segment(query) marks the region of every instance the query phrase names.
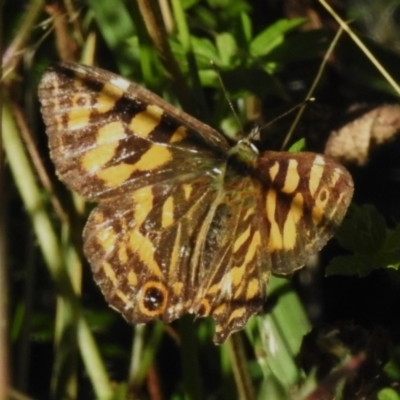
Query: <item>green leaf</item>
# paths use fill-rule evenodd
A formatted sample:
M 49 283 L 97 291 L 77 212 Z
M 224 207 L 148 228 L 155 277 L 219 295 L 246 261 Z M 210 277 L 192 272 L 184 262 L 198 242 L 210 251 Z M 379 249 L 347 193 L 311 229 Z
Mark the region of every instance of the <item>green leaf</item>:
M 242 36 L 246 39 L 246 42 L 250 42 L 250 41 L 252 37 L 252 32 L 253 28 L 252 26 L 252 22 L 248 14 L 243 12 L 242 14 L 241 12 L 241 18 L 240 20 L 241 24 L 240 24 Z
M 128 386 L 125 382 L 121 382 L 119 383 L 115 383 L 114 390 L 114 394 L 112 400 L 123 400 L 128 398 L 129 397 L 128 392 Z
M 379 391 L 378 396 L 377 395 L 378 400 L 400 400 L 400 394 L 393 389 L 391 388 L 386 388 Z
M 228 67 L 232 68 L 234 65 L 232 60 L 237 54 L 237 45 L 235 39 L 231 34 L 227 33 L 223 33 L 216 36 L 216 45 L 218 50 L 220 62 L 220 66 Z
M 235 94 L 241 91 L 249 91 L 261 98 L 265 95 L 268 89 L 268 93 L 280 94 L 281 89 L 274 77 L 259 68 L 246 68 L 240 67 L 227 71 L 221 71 L 221 76 L 229 92 Z
M 382 215 L 378 212 L 374 206 L 370 205 L 364 205 L 359 207 L 353 206 L 349 211 L 347 215 L 335 237 L 339 242 L 341 246 L 355 253 L 364 254 L 372 254 L 381 248 L 386 238 L 387 233 L 385 220 Z
M 394 230 L 390 231 L 389 232 L 386 239 L 385 243 L 383 245 L 383 250 L 387 252 L 396 251 L 396 252 L 400 251 L 400 224 L 398 224 Z
M 260 57 L 265 55 L 269 53 L 273 48 L 277 47 L 283 43 L 284 38 L 282 35 L 274 36 L 269 32 L 265 31 L 259 35 L 251 42 L 250 47 L 250 52 L 252 56 L 256 57 Z
M 294 360 L 300 349 L 303 337 L 308 332 L 310 328 L 309 322 L 302 304 L 297 294 L 293 291 L 290 283 L 287 279 L 280 277 L 272 276 L 269 283 L 269 296 L 275 296 L 279 294 L 279 300 L 276 305 L 269 314 L 256 318 L 259 325 L 259 337 L 263 348 L 266 353 L 266 363 L 261 365 L 263 369 L 265 378 L 272 374 L 280 383 L 285 388 L 290 387 L 298 381 L 302 376 L 302 372 Z M 268 396 L 264 398 L 275 398 Z
M 206 38 L 198 38 L 194 36 L 191 36 L 192 48 L 193 48 L 197 63 L 200 70 L 204 68 L 209 69 L 211 61 L 215 62 L 218 66 L 221 63 L 218 50 L 212 41 Z
M 267 54 L 273 49 L 283 43 L 284 39 L 284 35 L 293 30 L 304 24 L 308 20 L 304 18 L 291 19 L 293 20 L 283 19 L 278 21 L 264 30 L 254 38 L 250 45 L 250 52 L 254 57 L 258 57 L 263 56 Z
M 314 31 L 300 32 L 295 35 L 290 35 L 285 38 L 284 46 L 277 46 L 268 53 L 267 58 L 269 62 L 273 61 L 279 64 L 284 64 L 295 61 L 304 60 L 317 57 L 322 53 L 326 51 L 331 39 L 325 30 L 312 30 Z
M 213 10 L 200 4 L 200 5 L 196 6 L 193 10 L 195 13 L 196 19 L 199 26 L 203 26 L 207 27 L 208 30 L 212 30 L 217 31 L 218 29 L 219 21 L 218 16 L 217 14 L 213 12 Z
M 327 275 L 340 274 L 357 274 L 361 276 L 365 276 L 375 269 L 382 268 L 399 270 L 400 264 L 400 225 L 393 230 L 389 230 L 386 225 L 384 217 L 371 205 L 364 205 L 360 207 L 353 206 L 341 226 L 336 236 L 341 246 L 351 251 L 354 255 L 336 258 L 331 261 L 327 269 Z
M 118 59 L 119 69 L 123 75 L 127 75 L 131 70 L 132 65 L 135 60 L 133 59 L 131 50 L 128 44 L 128 39 L 135 35 L 136 29 L 128 10 L 124 1 L 120 0 L 115 0 L 111 2 L 100 2 L 96 0 L 89 0 L 89 4 L 93 11 L 94 16 L 97 22 L 97 26 L 110 49 L 118 53 Z
M 261 399 L 287 399 L 289 395 L 287 390 L 287 386 L 285 387 L 278 379 L 278 378 L 272 374 L 268 376 L 262 381 L 262 384 L 258 398 Z
M 400 347 L 396 347 L 392 353 L 391 356 L 390 360 L 388 361 L 384 367 L 384 371 L 387 376 L 393 380 L 400 381 Z
M 200 1 L 198 0 L 181 0 L 182 8 L 185 10 L 187 10 L 195 5 Z
M 220 13 L 225 19 L 231 19 L 232 24 L 232 18 L 236 17 L 242 12 L 250 12 L 251 8 L 246 0 L 207 0 L 210 6 L 215 9 L 217 9 L 213 11 Z
M 294 153 L 299 152 L 304 150 L 306 146 L 306 143 L 305 138 L 301 138 L 301 139 L 297 141 L 291 145 L 288 151 Z
M 371 272 L 371 270 L 375 269 L 375 265 L 371 265 L 371 258 L 364 255 L 346 255 L 342 256 L 334 257 L 330 262 L 326 268 L 325 276 L 340 275 L 356 275 L 364 276 Z
M 232 0 L 208 0 L 209 5 L 214 8 L 221 7 L 221 8 L 229 6 Z
M 220 88 L 220 84 L 218 80 L 217 72 L 213 69 L 209 68 L 211 69 L 203 69 L 199 71 L 199 75 L 201 84 L 204 87 L 213 87 Z

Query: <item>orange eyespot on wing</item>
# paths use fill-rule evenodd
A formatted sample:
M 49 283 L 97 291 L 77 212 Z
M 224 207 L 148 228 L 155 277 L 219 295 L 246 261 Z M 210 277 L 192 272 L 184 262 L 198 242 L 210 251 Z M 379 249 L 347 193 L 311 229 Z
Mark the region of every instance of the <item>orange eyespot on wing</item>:
M 49 140 L 51 156 L 59 176 L 69 188 L 100 204 L 92 211 L 84 231 L 84 251 L 91 265 L 94 277 L 109 304 L 133 324 L 148 322 L 156 318 L 169 322 L 186 313 L 192 313 L 200 317 L 211 316 L 216 322 L 215 343 L 222 343 L 231 333 L 243 328 L 250 317 L 261 309 L 266 297 L 265 287 L 270 273 L 287 274 L 302 266 L 310 256 L 319 250 L 334 233 L 344 216 L 352 196 L 353 184 L 350 175 L 343 167 L 326 157 L 311 153 L 257 152 L 254 146 L 235 145 L 233 150 L 225 136 L 170 105 L 151 92 L 114 74 L 93 67 L 64 63 L 47 69 L 38 90 Z

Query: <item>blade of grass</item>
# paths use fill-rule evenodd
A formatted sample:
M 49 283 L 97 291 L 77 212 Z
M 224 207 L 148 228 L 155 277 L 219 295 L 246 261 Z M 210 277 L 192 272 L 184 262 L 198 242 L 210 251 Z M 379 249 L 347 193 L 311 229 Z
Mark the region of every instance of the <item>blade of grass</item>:
M 145 344 L 144 339 L 144 332 L 146 328 L 144 325 L 139 325 L 135 327 L 135 333 L 132 352 L 132 357 L 128 380 L 129 391 L 134 393 L 136 389 L 142 385 L 152 364 L 160 344 L 161 339 L 164 333 L 164 324 L 160 321 L 155 321 L 154 325 L 149 338 Z
M 111 50 L 118 55 L 115 59 L 122 74 L 127 75 L 130 71 L 135 60 L 132 56 L 132 52 L 128 40 L 136 34 L 136 30 L 127 8 L 126 2 L 119 0 L 115 0 L 111 2 L 94 0 L 89 0 L 89 4 L 97 24 L 99 31 Z
M 139 9 L 146 26 L 148 33 L 152 40 L 161 61 L 168 75 L 171 79 L 173 84 L 174 90 L 181 104 L 185 106 L 185 110 L 192 114 L 195 112 L 195 108 L 193 98 L 186 82 L 186 80 L 176 60 L 173 55 L 171 48 L 167 39 L 168 35 L 159 9 L 156 2 L 148 0 L 138 0 Z
M 21 23 L 18 27 L 17 33 L 11 43 L 5 51 L 2 58 L 3 70 L 2 77 L 12 73 L 20 63 L 21 58 L 26 54 L 25 52 L 32 37 L 32 33 L 35 24 L 42 12 L 45 2 L 44 0 L 31 0 L 26 8 L 26 13 Z
M 198 362 L 197 339 L 196 341 L 195 328 L 193 322 L 193 318 L 186 315 L 186 316 L 180 318 L 179 323 L 179 328 L 181 344 L 181 354 L 183 378 L 185 393 L 185 398 L 188 400 L 199 400 L 203 398 L 202 393 L 202 387 L 200 379 L 200 374 Z
M 172 5 L 174 17 L 176 22 L 179 40 L 187 59 L 189 68 L 189 75 L 191 79 L 194 98 L 196 99 L 196 106 L 192 105 L 188 108 L 185 103 L 181 103 L 184 107 L 186 111 L 200 117 L 200 118 L 206 122 L 210 120 L 210 116 L 205 101 L 199 74 L 193 51 L 190 33 L 182 2 L 178 0 L 172 0 Z
M 400 96 L 400 88 L 396 81 L 392 77 L 382 65 L 358 37 L 351 29 L 348 23 L 345 22 L 333 9 L 325 0 L 318 0 L 322 5 L 332 16 L 339 24 L 341 27 L 359 47 L 363 51 L 366 56 L 382 75 Z
M 88 326 L 80 311 L 79 302 L 75 294 L 69 278 L 64 268 L 60 246 L 49 216 L 43 203 L 41 194 L 18 132 L 8 99 L 7 97 L 3 103 L 2 114 L 2 123 L 4 146 L 8 161 L 14 180 L 23 202 L 26 210 L 30 217 L 35 234 L 45 262 L 62 296 L 69 301 L 79 317 L 78 340 L 81 354 L 95 391 L 98 398 L 107 399 L 111 397 L 112 393 L 110 383 L 96 345 Z
M 248 365 L 242 340 L 241 333 L 236 333 L 229 337 L 226 343 L 227 348 L 230 356 L 231 364 L 240 400 L 252 400 L 256 398 L 255 392 L 250 375 L 248 369 Z
M 7 200 L 6 190 L 4 176 L 4 170 L 3 136 L 2 127 L 0 125 L 0 191 L 3 195 L 0 196 L 0 322 L 1 320 L 0 330 L 0 398 L 7 398 L 7 394 L 9 383 L 9 340 L 8 327 L 9 321 L 7 299 L 8 301 L 8 289 L 7 258 L 6 213 L 5 212 Z M 3 1 L 0 0 L 0 24 L 3 20 Z M 0 53 L 2 53 L 3 34 L 3 30 L 0 28 Z M 2 96 L 3 90 L 0 90 L 0 109 L 2 109 Z M 2 76 L 2 65 L 0 65 L 0 76 Z
M 77 316 L 75 311 L 69 302 L 59 296 L 57 304 L 55 332 L 55 356 L 52 383 L 52 390 L 53 398 L 76 398 L 78 386 L 77 377 L 77 328 Z M 69 235 L 69 230 L 64 224 L 63 231 L 62 250 L 66 268 L 74 288 L 75 293 L 80 294 L 81 288 L 82 265 L 71 243 L 71 239 Z
M 272 374 L 275 378 L 279 380 L 286 389 L 290 390 L 293 385 L 297 384 L 303 376 L 296 363 L 296 357 L 300 348 L 303 336 L 310 330 L 309 322 L 298 296 L 290 286 L 290 282 L 283 278 L 271 277 L 269 284 L 269 292 L 273 294 L 279 291 L 280 293 L 278 302 L 270 313 L 264 317 L 257 318 L 260 329 L 260 336 L 262 347 L 266 353 L 266 357 L 260 360 L 260 364 L 263 370 L 266 380 Z

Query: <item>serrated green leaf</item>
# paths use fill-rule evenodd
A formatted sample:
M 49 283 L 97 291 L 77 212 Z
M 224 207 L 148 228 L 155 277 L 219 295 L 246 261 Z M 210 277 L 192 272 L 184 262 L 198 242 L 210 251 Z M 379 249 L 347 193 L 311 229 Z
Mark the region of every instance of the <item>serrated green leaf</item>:
M 347 255 L 335 257 L 331 260 L 326 269 L 325 274 L 326 276 L 339 275 L 353 275 L 366 276 L 379 267 L 374 257 L 369 256 L 365 255 Z
M 380 249 L 386 239 L 387 235 L 387 227 L 386 222 L 383 216 L 373 205 L 368 205 L 363 208 L 368 210 L 368 224 L 365 226 L 369 229 L 371 240 L 371 244 L 375 245 L 375 249 Z
M 398 254 L 384 253 L 378 251 L 373 254 L 360 254 L 341 256 L 336 257 L 332 259 L 327 267 L 326 272 L 326 276 L 339 274 L 342 275 L 359 275 L 360 277 L 369 275 L 374 270 L 382 268 L 387 268 L 398 269 L 398 265 L 396 262 L 398 259 Z
M 355 256 L 349 255 L 341 256 L 335 257 L 331 260 L 326 268 L 325 272 L 325 276 L 340 275 L 353 275 L 357 274 L 360 266 L 360 261 Z
M 385 241 L 387 233 L 385 220 L 381 214 L 371 205 L 364 205 L 359 207 L 353 206 L 349 211 L 346 217 L 338 231 L 335 237 L 339 242 L 341 246 L 355 253 L 362 254 L 374 254 L 379 250 Z
M 305 23 L 308 20 L 304 18 L 299 18 L 290 20 L 286 19 L 282 19 L 271 25 L 259 34 L 253 40 L 250 45 L 250 53 L 255 57 L 259 57 L 263 56 L 267 54 L 274 48 L 281 44 L 284 40 L 284 35 L 289 32 L 297 28 Z
M 400 224 L 398 224 L 394 230 L 390 231 L 387 235 L 385 242 L 382 247 L 383 250 L 388 252 L 395 251 L 400 251 Z
M 400 262 L 400 258 L 399 254 L 394 252 L 392 253 L 386 253 L 379 251 L 375 256 L 377 263 L 380 267 L 396 269 L 398 268 L 398 263 Z

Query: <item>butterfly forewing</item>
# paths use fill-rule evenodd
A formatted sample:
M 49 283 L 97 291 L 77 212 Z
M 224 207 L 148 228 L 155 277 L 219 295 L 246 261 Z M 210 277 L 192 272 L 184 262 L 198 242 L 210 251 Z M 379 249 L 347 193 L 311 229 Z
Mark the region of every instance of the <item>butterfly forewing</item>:
M 226 140 L 217 132 L 203 124 L 206 130 L 205 134 L 192 129 L 191 125 L 183 121 L 194 119 L 172 107 L 152 93 L 118 76 L 102 70 L 74 64 L 61 64 L 48 70 L 44 75 L 39 88 L 39 95 L 42 105 L 42 112 L 47 128 L 52 156 L 60 178 L 74 190 L 92 200 L 98 200 L 112 197 L 122 192 L 131 190 L 152 183 L 179 179 L 180 175 L 190 174 L 201 175 L 214 166 L 216 154 L 220 151 L 221 157 L 229 147 Z
M 267 152 L 241 157 L 240 150 L 231 152 L 229 143 L 220 133 L 173 107 L 152 93 L 118 76 L 96 68 L 64 63 L 49 69 L 44 75 L 39 90 L 39 95 L 50 144 L 51 155 L 60 178 L 72 189 L 89 199 L 101 202 L 91 213 L 84 231 L 84 249 L 92 267 L 95 279 L 110 305 L 122 313 L 130 323 L 143 323 L 158 317 L 168 322 L 188 312 L 201 316 L 211 316 L 216 322 L 215 343 L 221 343 L 231 333 L 244 327 L 249 317 L 260 310 L 265 300 L 265 286 L 270 272 L 287 274 L 304 265 L 308 257 L 320 249 L 332 235 L 344 216 L 352 196 L 353 186 L 349 173 L 331 159 L 311 153 Z M 257 159 L 255 164 L 240 160 Z

